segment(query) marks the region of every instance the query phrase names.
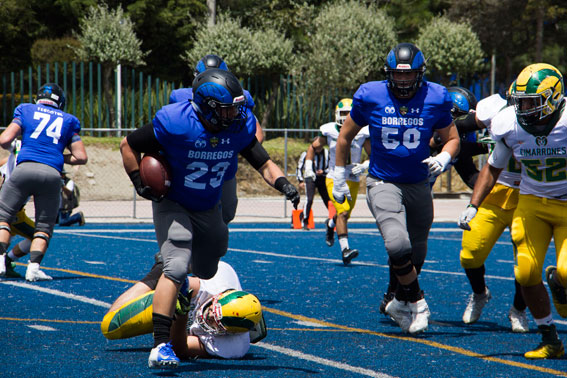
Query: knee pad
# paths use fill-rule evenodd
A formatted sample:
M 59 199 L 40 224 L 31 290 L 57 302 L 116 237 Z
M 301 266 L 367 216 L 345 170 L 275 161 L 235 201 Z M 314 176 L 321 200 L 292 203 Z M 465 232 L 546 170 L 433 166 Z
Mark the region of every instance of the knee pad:
M 205 280 L 213 278 L 213 277 L 216 273 L 218 269 L 218 264 L 211 264 L 213 265 L 205 266 L 198 266 L 192 265 L 192 273 L 197 277 L 201 279 L 205 279 Z
M 388 235 L 388 239 L 384 240 L 386 249 L 390 258 L 394 261 L 402 259 L 406 255 L 411 255 L 411 245 L 409 240 L 405 235 L 400 232 L 396 232 L 395 234 L 391 233 Z
M 411 254 L 406 254 L 397 258 L 391 257 L 392 266 L 392 270 L 393 270 L 396 276 L 402 276 L 406 275 L 412 271 L 414 267 L 411 261 Z
M 534 269 L 536 265 L 531 259 L 527 257 L 522 255 L 517 255 L 517 264 L 514 268 L 515 277 L 519 284 L 522 286 L 528 287 L 536 285 L 541 282 L 541 272 L 538 272 Z
M 33 239 L 35 239 L 37 238 L 45 240 L 47 245 L 49 245 L 50 239 L 50 234 L 47 235 L 43 232 L 35 232 L 33 236 Z

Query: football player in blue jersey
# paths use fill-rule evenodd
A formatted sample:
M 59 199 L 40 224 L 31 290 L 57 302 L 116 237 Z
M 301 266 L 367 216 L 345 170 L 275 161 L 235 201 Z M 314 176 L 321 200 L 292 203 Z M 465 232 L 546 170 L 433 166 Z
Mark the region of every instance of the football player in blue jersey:
M 428 176 L 440 174 L 459 152 L 459 136 L 451 116 L 452 100 L 445 87 L 424 80 L 425 60 L 421 51 L 414 44 L 402 43 L 389 52 L 385 66 L 386 80 L 369 82 L 361 85 L 354 95 L 352 109 L 343 125 L 337 142 L 335 176 L 333 195 L 338 202 L 350 196 L 344 173 L 351 142 L 364 125 L 369 125 L 371 147 L 370 162 L 367 180 L 367 201 L 383 239 L 393 271 L 399 282 L 395 297 L 386 307 L 386 313 L 395 320 L 404 332 L 417 333 L 427 329 L 430 312 L 418 282 L 418 276 L 426 256 L 428 235 L 433 219 L 433 207 Z M 430 156 L 429 143 L 434 131 L 438 132 L 444 145 L 442 151 L 435 156 Z
M 227 224 L 235 218 L 238 203 L 237 192 L 236 171 L 237 163 L 232 167 L 232 171 L 225 174 L 226 179 L 223 185 L 221 200 L 221 207 L 223 215 L 223 219 Z M 203 57 L 196 65 L 194 73 L 195 77 L 206 70 L 212 68 L 217 68 L 229 71 L 228 67 L 224 61 L 218 55 L 210 54 Z M 191 101 L 193 97 L 192 88 L 180 88 L 172 91 L 169 101 L 170 104 L 185 101 Z M 246 90 L 243 90 L 246 100 L 246 107 L 253 111 L 255 104 L 250 93 Z M 256 120 L 256 137 L 261 144 L 263 142 L 264 136 L 260 123 Z
M 5 267 L 6 251 L 10 238 L 10 224 L 30 196 L 34 197 L 35 213 L 35 227 L 30 249 L 30 260 L 26 272 L 26 281 L 48 280 L 52 279 L 39 268 L 48 246 L 58 214 L 61 188 L 61 173 L 64 164 L 78 165 L 87 163 L 87 154 L 82 141 L 78 134 L 80 130 L 80 122 L 76 117 L 63 111 L 65 104 L 65 96 L 63 90 L 55 83 L 46 83 L 39 89 L 35 104 L 21 104 L 15 109 L 13 120 L 0 136 L 0 146 L 5 149 L 10 149 L 12 143 L 20 134 L 22 138 L 22 147 L 17 157 L 17 164 L 10 178 L 0 192 L 0 275 Z M 66 148 L 71 153 L 63 153 Z
M 228 244 L 228 229 L 222 218 L 220 203 L 222 186 L 227 174 L 237 162 L 236 155 L 240 153 L 263 177 L 268 184 L 283 193 L 296 208 L 300 198 L 297 190 L 287 179 L 255 137 L 256 123 L 255 117 L 245 105 L 245 99 L 242 88 L 237 78 L 229 71 L 211 68 L 198 75 L 193 82 L 193 100 L 166 105 L 157 112 L 152 122 L 141 127 L 123 139 L 120 146 L 125 169 L 139 194 L 144 197 L 152 200 L 153 214 L 156 236 L 163 261 L 163 273 L 156 287 L 153 302 L 153 320 L 154 350 L 148 361 L 149 367 L 177 366 L 179 361 L 170 345 L 170 332 L 178 290 L 189 272 L 202 279 L 208 279 L 216 273 L 220 258 L 226 253 Z M 160 152 L 171 166 L 172 177 L 169 192 L 163 197 L 157 198 L 141 182 L 139 168 L 141 153 Z

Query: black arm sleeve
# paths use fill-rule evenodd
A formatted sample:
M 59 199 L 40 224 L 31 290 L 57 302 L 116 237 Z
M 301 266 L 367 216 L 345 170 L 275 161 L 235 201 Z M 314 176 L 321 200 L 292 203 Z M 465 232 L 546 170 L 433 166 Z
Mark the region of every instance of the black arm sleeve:
M 476 131 L 481 129 L 477 123 L 476 120 L 475 112 L 469 112 L 466 116 L 460 117 L 454 121 L 458 131 L 459 135 L 465 134 L 471 131 Z
M 257 170 L 265 164 L 271 158 L 267 152 L 263 147 L 258 141 L 256 137 L 252 142 L 239 153 Z
M 130 134 L 126 137 L 128 143 L 132 149 L 138 152 L 145 153 L 162 151 L 162 147 L 155 136 L 153 129 L 153 125 L 151 122 L 136 130 Z

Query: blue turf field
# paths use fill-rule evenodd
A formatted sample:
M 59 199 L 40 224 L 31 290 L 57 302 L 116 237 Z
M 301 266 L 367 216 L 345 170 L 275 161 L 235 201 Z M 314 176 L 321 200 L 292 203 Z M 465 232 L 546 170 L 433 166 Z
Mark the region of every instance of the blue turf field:
M 428 332 L 416 337 L 406 335 L 391 321 L 378 313 L 378 306 L 387 284 L 386 256 L 381 238 L 373 224 L 353 224 L 350 228 L 350 244 L 362 253 L 349 268 L 342 265 L 338 244 L 330 248 L 324 244 L 324 231 L 322 227 L 310 231 L 290 230 L 287 224 L 231 224 L 230 248 L 225 258 L 239 273 L 243 288 L 257 294 L 265 308 L 265 316 L 269 329 L 267 338 L 252 347 L 244 360 L 185 360 L 177 370 L 149 370 L 146 366 L 152 339 L 150 335 L 125 340 L 107 341 L 99 332 L 99 322 L 114 299 L 150 268 L 157 247 L 151 225 L 93 224 L 80 228 L 57 228 L 43 265 L 46 272 L 55 278 L 50 282 L 28 283 L 24 280 L 1 279 L 0 283 L 2 332 L 0 336 L 0 377 L 149 377 L 153 376 L 192 377 L 419 377 L 530 377 L 567 376 L 567 360 L 530 361 L 523 358 L 523 353 L 537 345 L 540 339 L 532 319 L 530 334 L 512 334 L 507 316 L 513 297 L 513 257 L 509 234 L 503 235 L 487 261 L 487 281 L 493 296 L 477 324 L 465 326 L 461 319 L 470 289 L 459 263 L 461 232 L 454 224 L 436 224 L 430 235 L 429 252 L 420 281 L 433 315 Z M 567 323 L 553 311 L 561 338 L 567 343 Z M 555 253 L 550 249 L 547 263 L 554 263 Z M 26 268 L 21 264 L 16 269 L 23 274 Z

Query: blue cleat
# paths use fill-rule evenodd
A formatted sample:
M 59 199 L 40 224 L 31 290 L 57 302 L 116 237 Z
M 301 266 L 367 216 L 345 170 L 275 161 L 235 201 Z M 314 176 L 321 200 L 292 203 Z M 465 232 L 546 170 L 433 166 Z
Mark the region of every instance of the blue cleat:
M 158 368 L 163 367 L 174 368 L 178 367 L 180 361 L 173 350 L 170 342 L 166 343 L 162 343 L 157 346 L 151 350 L 150 355 L 148 361 L 148 368 Z

